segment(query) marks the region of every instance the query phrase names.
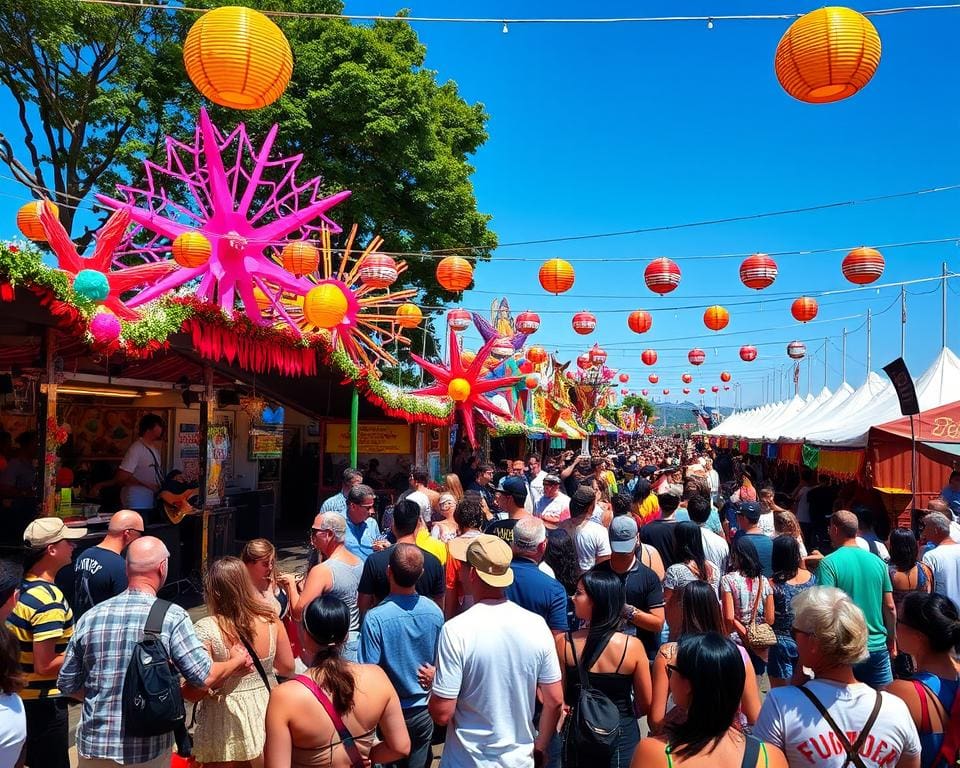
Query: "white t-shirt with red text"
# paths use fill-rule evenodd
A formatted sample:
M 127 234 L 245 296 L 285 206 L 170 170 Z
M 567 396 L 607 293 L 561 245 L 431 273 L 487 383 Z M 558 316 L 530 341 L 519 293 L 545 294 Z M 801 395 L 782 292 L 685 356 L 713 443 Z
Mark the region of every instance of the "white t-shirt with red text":
M 846 753 L 831 727 L 811 702 L 795 686 L 771 690 L 763 704 L 753 735 L 780 748 L 785 752 L 790 768 L 842 768 L 846 760 Z M 859 752 L 867 767 L 894 768 L 903 755 L 918 755 L 921 749 L 918 733 L 905 703 L 893 694 L 883 693 L 881 709 Z M 847 685 L 827 680 L 814 680 L 804 686 L 817 697 L 843 731 L 851 744 L 856 741 L 874 706 L 876 691 L 863 683 Z

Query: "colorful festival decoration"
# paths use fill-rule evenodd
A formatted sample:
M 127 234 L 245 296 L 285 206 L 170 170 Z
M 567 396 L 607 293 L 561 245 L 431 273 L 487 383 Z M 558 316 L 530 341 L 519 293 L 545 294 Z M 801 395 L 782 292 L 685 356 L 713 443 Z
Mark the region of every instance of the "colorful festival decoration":
M 655 365 L 657 361 L 658 357 L 657 352 L 652 349 L 645 349 L 641 354 L 641 360 L 645 365 L 650 366 Z
M 745 362 L 752 362 L 758 357 L 758 351 L 756 347 L 752 345 L 745 345 L 740 348 L 739 353 L 740 358 Z
M 518 314 L 514 324 L 516 332 L 528 335 L 535 333 L 539 328 L 541 324 L 541 320 L 538 314 L 528 310 Z
M 540 383 L 540 379 L 539 375 L 535 374 L 530 374 L 525 377 L 524 382 L 526 389 L 530 390 L 534 390 L 538 387 Z
M 805 323 L 815 318 L 818 312 L 818 304 L 816 300 L 810 297 L 802 296 L 793 301 L 791 308 L 791 313 L 796 320 L 800 322 Z
M 281 96 L 288 84 L 293 70 L 293 57 L 289 43 L 278 26 L 262 13 L 242 6 L 224 6 L 204 13 L 191 27 L 183 46 L 183 59 L 187 73 L 196 88 L 206 97 L 215 103 L 233 109 L 259 109 L 272 103 Z
M 747 287 L 756 290 L 765 289 L 774 283 L 778 274 L 778 267 L 775 261 L 768 255 L 764 253 L 756 253 L 744 259 L 740 266 L 739 273 L 741 282 Z
M 545 349 L 540 346 L 532 346 L 527 349 L 526 358 L 529 362 L 538 365 L 545 363 L 548 359 L 548 355 Z
M 470 314 L 467 310 L 459 309 L 453 309 L 448 311 L 447 316 L 447 321 L 448 327 L 457 332 L 465 331 L 471 325 L 471 318 Z
M 399 273 L 397 264 L 391 256 L 385 254 L 373 252 L 363 258 L 358 272 L 361 283 L 366 286 L 377 289 L 385 289 L 391 287 L 398 277 Z
M 684 387 L 681 392 L 685 395 L 689 395 L 691 391 L 689 388 Z
M 417 327 L 422 321 L 422 312 L 417 305 L 410 303 L 405 303 L 396 309 L 396 324 L 403 328 L 408 329 Z
M 592 365 L 589 354 L 587 353 L 583 353 L 578 356 L 576 360 L 578 368 L 581 370 L 588 370 Z
M 651 384 L 655 384 L 659 382 L 659 376 L 656 374 L 652 373 L 648 376 L 648 380 Z
M 806 354 L 806 347 L 804 342 L 798 341 L 791 341 L 787 347 L 787 353 L 790 358 L 796 360 L 800 360 L 804 358 Z
M 562 259 L 554 258 L 544 262 L 539 271 L 539 280 L 542 287 L 548 292 L 557 295 L 565 292 L 574 286 L 575 274 L 572 264 Z
M 586 311 L 582 311 L 575 314 L 572 319 L 572 326 L 574 331 L 581 335 L 587 335 L 593 332 L 597 325 L 597 318 L 591 313 Z
M 621 373 L 618 378 L 621 384 L 622 383 L 626 383 L 628 382 L 630 377 L 627 373 Z
M 645 388 L 641 390 L 641 392 L 642 396 L 646 397 L 649 393 L 649 390 Z
M 713 385 L 710 390 L 714 393 L 718 393 L 720 389 L 721 388 L 717 385 Z
M 867 85 L 878 67 L 881 56 L 881 41 L 873 24 L 862 14 L 846 7 L 823 7 L 808 13 L 793 22 L 777 45 L 774 64 L 776 75 L 783 89 L 794 98 L 807 103 L 828 103 L 848 98 Z
M 873 248 L 863 246 L 852 250 L 844 257 L 842 264 L 842 273 L 849 282 L 859 285 L 866 285 L 874 282 L 882 276 L 885 266 L 885 260 L 881 253 Z
M 282 248 L 281 258 L 284 269 L 298 277 L 314 272 L 319 268 L 320 254 L 316 247 L 310 242 L 292 242 Z
M 688 362 L 693 365 L 697 366 L 701 365 L 705 362 L 706 356 L 703 350 L 698 348 L 694 348 L 688 352 Z
M 120 321 L 118 317 L 108 310 L 104 309 L 94 315 L 89 324 L 88 329 L 95 345 L 99 347 L 109 347 L 117 342 L 121 335 L 122 329 Z
M 670 389 L 668 388 L 664 388 L 662 391 L 663 395 L 666 396 L 670 394 Z
M 16 218 L 17 226 L 27 239 L 37 242 L 46 242 L 46 235 L 40 219 L 41 211 L 45 208 L 51 211 L 53 217 L 59 219 L 59 207 L 49 200 L 38 200 L 23 205 L 18 211 Z
M 652 326 L 652 317 L 650 313 L 644 310 L 634 310 L 628 317 L 628 326 L 633 333 L 642 334 L 650 330 Z
M 606 362 L 607 356 L 606 351 L 601 348 L 596 343 L 588 352 L 588 355 L 590 362 L 593 366 L 601 366 Z
M 209 240 L 202 233 L 190 230 L 180 234 L 172 241 L 171 252 L 174 260 L 179 266 L 190 269 L 201 267 L 209 261 L 212 251 L 212 247 Z
M 512 386 L 521 380 L 522 376 L 508 376 L 496 378 L 481 378 L 484 363 L 489 356 L 496 341 L 492 339 L 487 341 L 470 364 L 463 363 L 456 334 L 450 330 L 448 347 L 450 360 L 448 365 L 435 364 L 411 353 L 411 358 L 426 371 L 433 375 L 436 381 L 432 386 L 416 390 L 413 394 L 451 397 L 461 417 L 468 441 L 473 446 L 477 445 L 475 429 L 474 408 L 505 418 L 510 418 L 510 414 L 488 398 L 486 393 Z
M 706 393 L 706 389 L 702 387 L 698 388 L 698 392 L 701 396 L 702 395 Z
M 726 327 L 729 323 L 729 313 L 727 309 L 719 305 L 715 305 L 710 307 L 704 312 L 703 319 L 705 326 L 712 331 L 719 331 Z
M 623 396 L 627 396 L 629 393 L 629 389 L 623 388 L 620 391 L 621 395 Z
M 459 256 L 447 256 L 440 261 L 436 268 L 436 278 L 439 284 L 449 292 L 461 292 L 468 288 L 473 279 L 473 268 L 469 261 Z
M 732 377 L 730 373 L 726 371 L 722 371 L 720 374 L 720 380 L 725 383 L 731 381 Z
M 644 274 L 645 283 L 650 290 L 662 296 L 676 289 L 680 282 L 681 272 L 677 264 L 668 258 L 660 257 L 650 262 L 645 269 Z
M 682 382 L 687 384 L 692 383 L 693 379 L 692 375 L 688 373 L 684 373 L 681 377 Z

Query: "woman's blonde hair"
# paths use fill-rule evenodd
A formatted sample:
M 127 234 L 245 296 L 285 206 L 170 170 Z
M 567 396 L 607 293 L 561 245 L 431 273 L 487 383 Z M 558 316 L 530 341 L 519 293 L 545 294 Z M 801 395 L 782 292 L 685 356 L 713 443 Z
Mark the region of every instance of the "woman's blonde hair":
M 814 636 L 825 656 L 836 664 L 855 664 L 867 658 L 868 631 L 864 614 L 845 592 L 833 587 L 818 586 L 807 589 L 793 599 L 794 625 L 799 629 Z
M 244 563 L 250 563 L 259 561 L 269 557 L 275 557 L 276 551 L 274 545 L 266 539 L 262 538 L 256 538 L 248 541 L 242 549 L 240 557 Z
M 458 503 L 464 496 L 464 491 L 458 475 L 452 473 L 446 475 L 444 482 L 445 491 L 451 494 Z
M 256 638 L 255 621 L 259 618 L 272 623 L 279 620 L 273 609 L 265 603 L 255 589 L 246 567 L 240 559 L 232 556 L 219 559 L 210 566 L 204 579 L 204 594 L 211 615 L 213 615 L 222 633 L 226 638 L 245 641 L 252 647 Z
M 787 534 L 796 538 L 801 536 L 802 534 L 798 519 L 793 512 L 785 510 L 774 514 L 774 526 L 777 533 Z

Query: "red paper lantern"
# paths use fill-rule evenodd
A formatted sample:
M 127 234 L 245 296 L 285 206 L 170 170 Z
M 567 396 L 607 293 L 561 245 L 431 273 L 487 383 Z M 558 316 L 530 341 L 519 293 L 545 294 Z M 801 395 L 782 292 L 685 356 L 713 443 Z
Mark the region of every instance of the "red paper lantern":
M 651 366 L 657 363 L 658 356 L 655 350 L 651 349 L 645 349 L 641 355 L 641 361 L 646 365 Z
M 544 348 L 540 346 L 531 346 L 526 353 L 526 357 L 529 362 L 536 364 L 541 364 L 546 362 L 548 358 L 548 354 Z
M 490 353 L 494 358 L 504 359 L 512 356 L 515 351 L 512 341 L 510 337 L 499 337 L 491 348 Z
M 718 393 L 720 388 L 716 385 L 714 385 L 711 387 L 711 391 L 714 393 Z
M 556 295 L 567 291 L 574 285 L 575 277 L 574 269 L 570 263 L 562 259 L 555 258 L 547 261 L 542 265 L 539 271 L 539 280 L 542 287 L 548 292 Z
M 659 376 L 657 374 L 651 373 L 648 377 L 648 381 L 652 384 L 656 384 L 659 380 Z
M 698 389 L 698 393 L 702 395 L 706 393 L 706 389 L 701 387 L 701 388 Z
M 843 260 L 842 265 L 842 271 L 845 278 L 852 283 L 860 285 L 870 284 L 880 278 L 884 272 L 885 264 L 884 258 L 880 252 L 875 249 L 867 247 L 859 247 L 849 252 Z
M 705 353 L 702 349 L 694 348 L 688 354 L 688 360 L 690 364 L 697 366 L 702 365 L 705 360 Z
M 684 388 L 683 387 L 682 392 L 684 395 L 689 395 L 691 391 L 689 388 Z
M 439 284 L 448 291 L 457 292 L 465 290 L 473 280 L 473 268 L 469 261 L 459 256 L 449 256 L 442 259 L 438 264 L 436 270 L 436 277 Z
M 583 335 L 591 334 L 596 327 L 597 323 L 596 317 L 591 313 L 586 311 L 582 311 L 575 314 L 572 319 L 572 326 L 576 333 Z
M 525 385 L 528 390 L 536 389 L 539 385 L 540 381 L 540 377 L 536 374 L 531 374 L 533 375 L 528 375 L 525 379 Z
M 583 353 L 577 357 L 577 363 L 578 367 L 582 370 L 586 370 L 591 367 L 591 363 L 589 355 L 587 353 Z
M 794 318 L 800 322 L 805 323 L 815 318 L 818 312 L 818 304 L 816 300 L 810 297 L 802 296 L 794 301 L 791 307 L 791 312 Z
M 629 394 L 629 390 L 625 388 L 624 388 L 622 389 L 621 390 L 621 395 L 625 396 Z
M 720 378 L 722 382 L 729 382 L 732 378 L 730 373 L 726 371 L 722 371 L 720 375 Z
M 634 333 L 641 334 L 646 332 L 652 327 L 652 317 L 650 313 L 644 310 L 634 310 L 628 317 L 628 326 Z
M 741 281 L 746 287 L 757 290 L 762 290 L 773 284 L 778 274 L 778 268 L 776 263 L 769 255 L 762 253 L 757 253 L 746 258 L 741 264 L 739 272 Z
M 681 277 L 681 271 L 676 263 L 665 257 L 661 257 L 650 262 L 645 269 L 644 274 L 645 283 L 650 290 L 661 295 L 671 292 L 678 287 Z
M 682 382 L 687 384 L 692 383 L 693 379 L 692 375 L 688 373 L 684 373 L 681 377 Z
M 599 366 L 604 364 L 607 358 L 607 352 L 601 348 L 596 344 L 588 351 L 588 356 L 591 363 L 595 366 Z
M 739 355 L 744 362 L 752 362 L 758 357 L 758 351 L 756 347 L 752 345 L 745 345 L 740 348 Z
M 787 353 L 790 358 L 796 360 L 800 360 L 804 358 L 806 354 L 806 347 L 804 342 L 798 341 L 794 341 L 787 345 Z
M 619 376 L 619 381 L 622 383 L 627 383 L 629 380 L 629 375 L 626 373 L 621 373 Z
M 666 388 L 662 390 L 664 396 L 669 395 L 670 391 L 668 388 Z
M 379 253 L 371 253 L 363 259 L 358 273 L 361 281 L 365 286 L 382 289 L 390 287 L 397 279 L 399 272 L 395 260 L 388 255 Z
M 461 309 L 451 309 L 447 314 L 448 326 L 454 330 L 460 332 L 465 330 L 471 325 L 471 317 L 468 311 Z
M 649 393 L 649 390 L 647 389 L 643 389 L 642 388 L 641 393 L 645 398 Z
M 518 314 L 514 324 L 515 329 L 518 333 L 531 334 L 535 332 L 539 329 L 541 322 L 539 315 L 530 311 L 525 311 Z
M 729 313 L 727 309 L 719 305 L 715 305 L 710 307 L 704 312 L 703 319 L 705 326 L 709 329 L 715 331 L 720 331 L 728 325 L 729 321 Z

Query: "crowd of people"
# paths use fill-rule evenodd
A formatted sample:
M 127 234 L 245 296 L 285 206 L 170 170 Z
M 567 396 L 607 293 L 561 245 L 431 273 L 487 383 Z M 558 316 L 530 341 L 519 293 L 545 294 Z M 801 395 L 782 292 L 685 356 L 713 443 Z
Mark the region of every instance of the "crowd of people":
M 279 572 L 274 545 L 260 538 L 210 565 L 203 580 L 207 615 L 194 623 L 180 606 L 162 605 L 157 634 L 182 681 L 181 696 L 193 704 L 192 756 L 202 766 L 272 768 L 376 765 L 427 768 L 442 742 L 440 765 L 451 768 L 562 766 L 807 768 L 933 768 L 954 762 L 960 739 L 957 646 L 960 641 L 960 536 L 953 510 L 960 501 L 960 474 L 928 508 L 919 537 L 905 527 L 882 533 L 882 515 L 848 488 L 826 489 L 809 471 L 793 481 L 773 468 L 678 438 L 658 437 L 619 445 L 608 453 L 532 455 L 499 466 L 462 453 L 441 489 L 420 468 L 411 469 L 408 490 L 380 517 L 374 492 L 357 468 L 343 471 L 341 490 L 322 502 L 309 533 L 311 557 L 301 578 Z M 105 541 L 73 558 L 74 544 L 85 532 L 48 517 L 31 522 L 23 533 L 27 552 L 23 568 L 0 561 L 0 600 L 7 631 L 0 633 L 0 768 L 22 761 L 31 768 L 68 767 L 68 700 L 81 701 L 76 748 L 81 766 L 170 766 L 175 734 L 132 735 L 124 724 L 131 697 L 128 668 L 151 620 L 170 557 L 162 541 L 145 535 L 142 515 L 125 509 L 113 515 Z M 57 572 L 73 567 L 72 594 L 58 587 Z

